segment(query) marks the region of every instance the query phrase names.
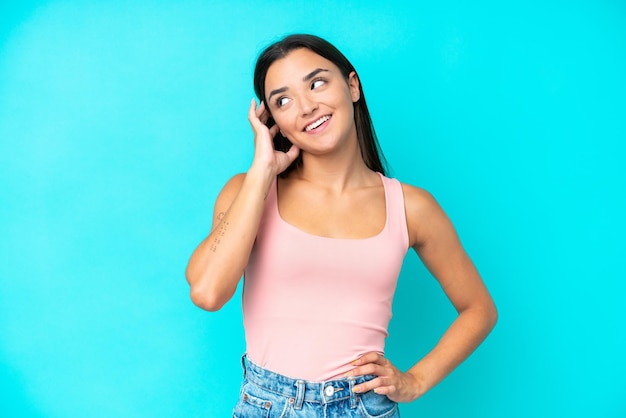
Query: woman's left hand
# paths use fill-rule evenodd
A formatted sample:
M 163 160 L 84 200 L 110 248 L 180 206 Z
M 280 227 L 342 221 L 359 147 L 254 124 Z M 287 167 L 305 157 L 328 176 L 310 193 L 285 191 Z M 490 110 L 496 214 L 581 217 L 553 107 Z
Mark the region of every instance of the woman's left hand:
M 409 372 L 402 372 L 381 354 L 374 352 L 368 352 L 352 363 L 357 367 L 344 375 L 347 376 L 377 375 L 377 377 L 367 382 L 354 386 L 354 393 L 363 393 L 372 390 L 379 394 L 384 394 L 390 399 L 396 402 L 411 402 L 418 398 L 422 392 L 417 378 Z

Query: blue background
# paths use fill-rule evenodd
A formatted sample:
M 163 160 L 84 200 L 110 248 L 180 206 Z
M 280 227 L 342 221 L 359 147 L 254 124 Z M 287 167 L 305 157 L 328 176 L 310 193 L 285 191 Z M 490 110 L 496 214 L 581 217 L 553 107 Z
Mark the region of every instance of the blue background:
M 239 358 L 244 349 L 239 294 L 218 313 L 205 313 L 191 304 L 183 272 L 191 252 L 209 230 L 213 201 L 224 182 L 234 173 L 247 170 L 252 154 L 252 135 L 245 116 L 252 92 L 252 67 L 261 48 L 288 32 L 313 32 L 334 42 L 358 68 L 379 137 L 396 178 L 429 189 L 446 209 L 497 302 L 501 318 L 494 332 L 470 359 L 422 399 L 401 408 L 404 417 L 625 417 L 626 332 L 624 328 L 626 175 L 626 4 L 617 0 L 558 1 L 318 2 L 282 1 L 67 1 L 2 2 L 0 17 L 0 417 L 227 417 L 236 400 L 241 374 Z M 439 287 L 411 251 L 400 277 L 386 353 L 399 367 L 407 368 L 431 348 L 455 315 Z

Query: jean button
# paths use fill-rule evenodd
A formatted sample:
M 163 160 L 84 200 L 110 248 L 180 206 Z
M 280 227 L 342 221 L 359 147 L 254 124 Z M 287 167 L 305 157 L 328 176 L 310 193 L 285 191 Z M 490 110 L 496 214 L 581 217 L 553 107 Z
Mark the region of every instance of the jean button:
M 331 397 L 335 392 L 333 386 L 329 385 L 328 387 L 327 385 L 324 391 L 324 392 L 327 397 Z

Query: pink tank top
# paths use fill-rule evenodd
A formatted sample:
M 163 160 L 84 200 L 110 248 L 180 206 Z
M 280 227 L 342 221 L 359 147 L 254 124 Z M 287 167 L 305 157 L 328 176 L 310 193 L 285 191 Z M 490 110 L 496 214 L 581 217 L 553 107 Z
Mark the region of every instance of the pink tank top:
M 339 378 L 352 367 L 351 362 L 366 352 L 373 351 L 383 353 L 397 279 L 409 244 L 402 188 L 398 181 L 380 175 L 385 190 L 386 208 L 386 222 L 384 228 L 378 235 L 363 239 L 337 239 L 311 235 L 285 222 L 279 215 L 275 180 L 267 196 L 264 212 L 244 278 L 243 303 L 244 322 L 248 357 L 257 364 L 274 372 L 295 378 L 317 381 Z

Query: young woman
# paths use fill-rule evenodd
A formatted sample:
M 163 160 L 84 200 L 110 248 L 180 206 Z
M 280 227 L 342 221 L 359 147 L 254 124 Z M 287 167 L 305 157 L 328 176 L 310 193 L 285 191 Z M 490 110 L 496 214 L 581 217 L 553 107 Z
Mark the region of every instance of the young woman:
M 399 417 L 397 402 L 415 401 L 447 375 L 483 341 L 496 322 L 497 315 L 494 303 L 444 211 L 427 191 L 387 178 L 358 75 L 352 65 L 336 48 L 323 39 L 309 35 L 292 35 L 268 47 L 258 58 L 253 81 L 261 105 L 252 100 L 248 117 L 254 133 L 255 153 L 248 173 L 236 175 L 226 184 L 216 200 L 212 231 L 193 253 L 186 272 L 194 304 L 211 312 L 220 309 L 233 295 L 243 273 L 244 277 L 243 304 L 247 351 L 243 359 L 244 379 L 234 417 Z M 384 355 L 384 344 L 391 315 L 391 305 L 402 261 L 408 249 L 413 248 L 440 284 L 459 314 L 433 350 L 407 371 L 398 370 Z

